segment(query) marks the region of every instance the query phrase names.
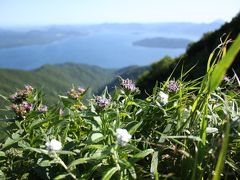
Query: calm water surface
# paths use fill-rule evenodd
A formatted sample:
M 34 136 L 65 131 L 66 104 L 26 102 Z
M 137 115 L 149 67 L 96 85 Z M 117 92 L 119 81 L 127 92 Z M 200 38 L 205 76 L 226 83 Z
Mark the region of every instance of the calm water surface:
M 118 68 L 133 65 L 147 65 L 167 55 L 174 57 L 184 53 L 185 49 L 150 48 L 134 46 L 133 47 L 132 42 L 145 38 L 162 36 L 167 37 L 179 37 L 178 35 L 158 34 L 148 34 L 105 32 L 99 32 L 101 33 L 96 33 L 85 36 L 76 36 L 44 45 L 34 45 L 21 47 L 0 49 L 0 67 L 3 68 L 32 69 L 37 68 L 44 64 L 52 64 L 68 62 L 72 62 L 96 65 L 109 68 Z M 180 37 L 185 37 L 195 40 L 198 37 L 189 37 L 186 35 L 181 35 Z

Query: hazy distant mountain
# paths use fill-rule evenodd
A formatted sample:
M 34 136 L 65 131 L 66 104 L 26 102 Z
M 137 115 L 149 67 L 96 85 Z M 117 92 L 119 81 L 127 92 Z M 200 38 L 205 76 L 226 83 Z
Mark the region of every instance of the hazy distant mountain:
M 29 28 L 25 28 L 25 31 L 17 28 L 9 30 L 0 30 L 0 48 L 8 48 L 12 47 L 32 45 L 45 44 L 73 36 L 86 35 L 90 33 L 103 32 L 115 32 L 136 33 L 134 34 L 143 33 L 176 33 L 180 34 L 182 33 L 194 35 L 201 35 L 202 33 L 214 30 L 224 23 L 220 20 L 210 23 L 122 23 L 124 24 L 118 23 L 110 23 L 91 25 L 65 25 L 42 27 L 33 27 L 34 29 Z

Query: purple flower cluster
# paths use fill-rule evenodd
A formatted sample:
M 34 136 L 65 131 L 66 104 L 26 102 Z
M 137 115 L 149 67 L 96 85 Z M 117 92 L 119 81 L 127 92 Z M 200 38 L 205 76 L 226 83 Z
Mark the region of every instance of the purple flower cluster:
M 223 80 L 227 83 L 230 82 L 230 77 L 228 76 L 224 76 Z
M 48 106 L 44 105 L 40 105 L 38 108 L 38 112 L 42 113 L 46 113 L 48 110 Z
M 26 99 L 33 91 L 33 87 L 29 85 L 25 85 L 24 88 L 25 89 L 19 90 L 10 96 L 9 99 L 14 103 L 20 103 L 26 100 Z
M 15 113 L 17 117 L 21 119 L 25 119 L 27 113 L 33 110 L 33 105 L 27 101 L 28 96 L 33 92 L 33 87 L 29 85 L 25 85 L 24 88 L 25 89 L 19 90 L 9 97 L 9 98 L 12 102 L 13 103 L 11 107 L 12 109 Z
M 136 86 L 135 84 L 132 80 L 128 79 L 121 79 L 121 84 L 120 85 L 125 89 L 128 91 L 133 92 L 138 92 L 139 90 Z
M 80 96 L 81 98 L 81 96 L 86 90 L 84 88 L 80 87 L 76 88 L 78 89 L 73 88 L 69 91 L 67 93 L 68 96 L 73 99 L 78 99 Z
M 168 92 L 175 92 L 179 90 L 179 84 L 175 81 L 171 80 L 171 82 L 170 80 L 166 86 L 168 90 Z
M 95 100 L 98 106 L 98 107 L 103 108 L 107 107 L 111 102 L 111 98 L 101 97 L 103 96 L 97 96 Z
M 25 118 L 27 113 L 33 110 L 33 105 L 25 101 L 21 102 L 23 103 L 17 104 L 12 104 L 12 106 L 11 106 L 13 110 L 17 116 L 17 117 L 25 119 L 23 118 Z

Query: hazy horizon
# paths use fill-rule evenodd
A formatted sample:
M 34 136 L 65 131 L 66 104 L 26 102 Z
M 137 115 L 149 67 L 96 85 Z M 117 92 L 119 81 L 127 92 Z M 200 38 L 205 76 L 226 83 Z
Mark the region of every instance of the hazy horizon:
M 163 1 L 157 0 L 153 0 L 150 2 L 143 0 L 133 0 L 129 1 L 125 0 L 118 1 L 104 0 L 99 1 L 95 0 L 80 0 L 82 1 L 74 0 L 69 1 L 61 0 L 44 0 L 38 1 L 30 0 L 26 1 L 12 0 L 0 0 L 0 27 L 14 27 L 64 25 L 87 25 L 111 23 L 169 23 L 185 22 L 194 23 L 209 23 L 220 20 L 228 22 L 240 11 L 240 0 L 204 0 L 200 1 L 182 0 L 181 1 L 175 0 Z
M 14 25 L 4 26 L 0 25 L 0 29 L 6 29 L 23 28 L 29 29 L 36 28 L 47 28 L 57 26 L 59 27 L 64 26 L 91 26 L 108 25 L 128 25 L 141 24 L 145 24 L 147 25 L 154 24 L 152 25 L 157 24 L 209 24 L 218 23 L 222 24 L 229 21 L 225 21 L 222 19 L 216 19 L 216 20 L 209 22 L 183 22 L 176 22 L 172 21 L 166 22 L 111 22 L 93 23 L 86 23 L 66 24 L 54 24 L 30 25 Z

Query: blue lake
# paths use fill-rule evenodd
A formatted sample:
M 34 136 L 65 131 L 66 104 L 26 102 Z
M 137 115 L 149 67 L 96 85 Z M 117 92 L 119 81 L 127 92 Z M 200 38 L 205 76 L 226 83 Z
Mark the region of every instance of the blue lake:
M 20 47 L 0 49 L 0 67 L 3 68 L 32 69 L 37 68 L 44 64 L 52 64 L 70 62 L 89 64 L 109 68 L 118 68 L 133 65 L 148 65 L 153 62 L 158 60 L 167 55 L 174 57 L 184 53 L 185 49 L 150 48 L 134 46 L 133 47 L 132 42 L 145 38 L 154 37 L 179 37 L 188 38 L 194 40 L 199 37 L 190 37 L 186 35 L 151 34 L 124 33 L 108 32 L 98 32 L 83 36 L 76 36 L 51 43 L 43 45 L 35 45 Z

